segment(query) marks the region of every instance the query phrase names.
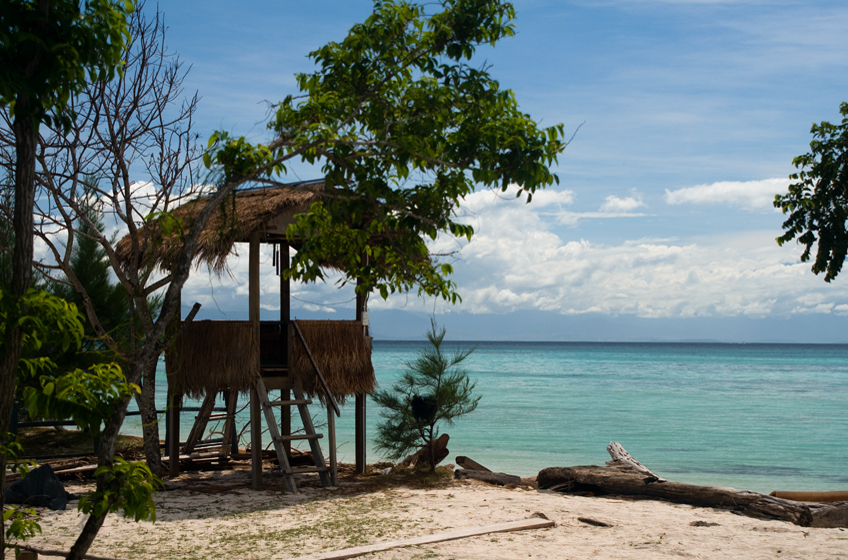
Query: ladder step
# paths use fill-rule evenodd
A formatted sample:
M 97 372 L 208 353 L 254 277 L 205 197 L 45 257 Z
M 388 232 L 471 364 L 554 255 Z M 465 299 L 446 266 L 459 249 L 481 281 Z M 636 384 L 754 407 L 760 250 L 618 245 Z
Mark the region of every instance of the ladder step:
M 312 404 L 312 399 L 296 399 L 294 400 L 276 400 L 268 402 L 266 406 L 273 406 L 290 405 L 288 406 L 297 405 L 308 405 Z
M 283 435 L 273 438 L 279 441 L 307 440 L 312 439 L 319 439 L 323 438 L 323 434 L 296 434 L 294 435 Z
M 260 366 L 260 372 L 264 374 L 267 373 L 271 374 L 284 375 L 288 374 L 288 367 L 284 365 L 275 365 L 265 364 Z
M 329 472 L 329 467 L 314 467 L 301 467 L 289 469 L 284 471 L 286 475 L 308 473 L 314 473 Z
M 225 414 L 215 414 L 209 416 L 208 421 L 213 421 L 230 419 L 235 417 L 235 415 Z

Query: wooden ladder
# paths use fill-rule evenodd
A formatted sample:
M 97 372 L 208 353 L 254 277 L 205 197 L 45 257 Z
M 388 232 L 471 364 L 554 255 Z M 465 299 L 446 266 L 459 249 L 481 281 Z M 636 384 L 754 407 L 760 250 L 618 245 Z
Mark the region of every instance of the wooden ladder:
M 303 473 L 318 473 L 323 487 L 329 487 L 337 484 L 337 472 L 326 465 L 318 440 L 324 436 L 316 432 L 307 406 L 313 402 L 305 397 L 301 389 L 296 383 L 292 383 L 293 400 L 280 400 L 270 401 L 263 379 L 258 377 L 256 383 L 256 392 L 269 429 L 279 463 L 285 478 L 287 491 L 291 493 L 299 493 L 293 475 Z M 301 418 L 305 433 L 281 436 L 278 429 L 272 406 L 297 406 Z M 294 440 L 308 440 L 315 466 L 294 468 L 290 464 L 283 442 Z

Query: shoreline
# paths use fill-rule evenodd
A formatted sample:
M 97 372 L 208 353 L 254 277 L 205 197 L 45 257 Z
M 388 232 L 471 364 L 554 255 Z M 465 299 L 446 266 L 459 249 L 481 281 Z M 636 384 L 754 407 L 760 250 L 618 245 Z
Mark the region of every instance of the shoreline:
M 743 517 L 726 510 L 618 497 L 584 497 L 536 490 L 525 485 L 515 488 L 495 487 L 475 481 L 456 481 L 443 468 L 441 477 L 408 474 L 382 475 L 374 467 L 368 475 L 344 475 L 339 488 L 325 489 L 302 483 L 303 493 L 293 495 L 280 492 L 283 478 L 266 472 L 264 489 L 250 490 L 250 471 L 242 467 L 235 470 L 185 473 L 157 495 L 157 521 L 136 523 L 111 514 L 92 548 L 91 553 L 136 560 L 206 559 L 213 557 L 236 557 L 249 559 L 286 558 L 309 554 L 524 519 L 540 512 L 556 523 L 556 527 L 473 537 L 436 544 L 394 549 L 363 557 L 375 560 L 409 560 L 421 558 L 488 559 L 537 558 L 545 559 L 622 558 L 645 560 L 656 558 L 727 558 L 750 559 L 834 557 L 848 559 L 848 530 L 803 528 L 789 523 Z M 40 512 L 39 519 L 45 533 L 27 543 L 37 547 L 69 549 L 82 521 L 73 501 L 66 512 Z M 69 487 L 70 492 L 81 493 L 92 484 Z M 608 527 L 591 525 L 580 518 L 604 522 Z

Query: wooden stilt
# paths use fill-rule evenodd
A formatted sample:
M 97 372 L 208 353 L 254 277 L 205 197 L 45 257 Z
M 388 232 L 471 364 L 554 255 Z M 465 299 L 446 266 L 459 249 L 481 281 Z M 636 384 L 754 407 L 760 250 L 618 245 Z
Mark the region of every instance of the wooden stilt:
M 355 469 L 357 473 L 365 473 L 366 469 L 366 394 L 355 394 Z M 367 299 L 365 295 L 358 292 L 362 280 L 357 280 L 356 308 L 356 320 L 362 322 L 363 326 L 363 336 L 368 336 L 367 313 Z
M 292 335 L 290 331 L 290 281 L 284 273 L 290 267 L 289 246 L 286 242 L 280 244 L 279 266 L 280 272 L 280 314 L 281 336 L 281 362 L 286 365 L 288 376 L 291 372 L 292 340 Z M 291 410 L 289 406 L 281 405 L 280 414 L 280 431 L 283 436 L 291 435 Z M 281 401 L 287 401 L 291 399 L 290 389 L 281 389 Z M 290 458 L 291 452 L 291 441 L 285 440 L 283 444 L 286 453 Z
M 173 392 L 169 403 L 170 419 L 169 432 L 169 447 L 168 451 L 169 457 L 169 477 L 172 478 L 179 476 L 180 468 L 179 461 L 180 449 L 179 445 L 180 441 L 180 414 L 182 396 Z
M 183 454 L 190 455 L 193 451 L 196 444 L 201 441 L 214 406 L 217 395 L 217 391 L 208 391 L 201 406 L 191 430 L 188 436 L 184 447 Z
M 259 231 L 251 235 L 249 245 L 249 319 L 252 326 L 254 343 L 258 345 L 260 341 L 260 297 L 259 274 L 259 260 L 260 244 Z M 255 387 L 250 394 L 251 447 L 252 477 L 252 485 L 254 489 L 260 488 L 262 484 L 262 449 L 260 416 L 261 408 Z M 255 364 L 257 376 L 259 375 L 259 363 Z
M 335 415 L 332 407 L 327 406 L 328 425 L 327 429 L 328 433 L 329 459 L 330 463 L 330 484 L 333 486 L 338 486 L 338 473 L 337 468 L 336 445 Z
M 233 441 L 235 437 L 235 415 L 238 395 L 236 392 L 226 391 L 224 394 L 224 399 L 227 410 L 223 433 L 223 441 L 220 453 L 223 457 L 238 452 L 238 443 Z
M 174 379 L 169 376 L 177 373 L 168 371 L 166 376 L 168 388 L 167 413 L 167 450 L 169 457 L 169 478 L 176 478 L 180 471 L 179 457 L 180 445 L 180 410 L 182 402 L 182 395 L 178 394 L 174 388 L 176 384 Z M 174 340 L 182 326 L 181 295 L 177 304 L 178 311 L 166 330 L 169 343 L 168 352 L 175 352 Z M 196 303 L 190 316 L 191 320 L 197 312 L 195 308 L 200 309 Z

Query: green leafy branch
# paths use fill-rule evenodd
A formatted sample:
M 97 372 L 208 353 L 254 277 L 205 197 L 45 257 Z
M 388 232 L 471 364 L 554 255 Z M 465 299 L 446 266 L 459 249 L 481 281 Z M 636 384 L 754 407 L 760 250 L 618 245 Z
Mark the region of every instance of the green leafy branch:
M 812 125 L 811 132 L 813 139 L 810 144 L 811 151 L 793 159 L 793 165 L 800 171 L 789 176 L 793 181 L 785 195 L 776 195 L 774 205 L 790 216 L 783 224 L 784 234 L 776 239 L 779 245 L 795 239 L 804 246 L 800 261 L 807 262 L 811 259 L 813 245 L 818 245 L 812 268 L 814 274 L 825 273 L 825 282 L 833 281 L 840 272 L 848 250 L 848 231 L 845 224 L 848 219 L 848 103 L 840 104 L 841 124 L 825 122 Z
M 154 495 L 165 486 L 162 481 L 150 471 L 149 467 L 143 462 L 128 462 L 116 456 L 112 464 L 99 467 L 94 474 L 104 482 L 105 489 L 81 498 L 78 509 L 83 513 L 99 517 L 112 512 L 121 511 L 125 517 L 132 517 L 135 521 L 148 520 L 155 522 L 156 517 Z

